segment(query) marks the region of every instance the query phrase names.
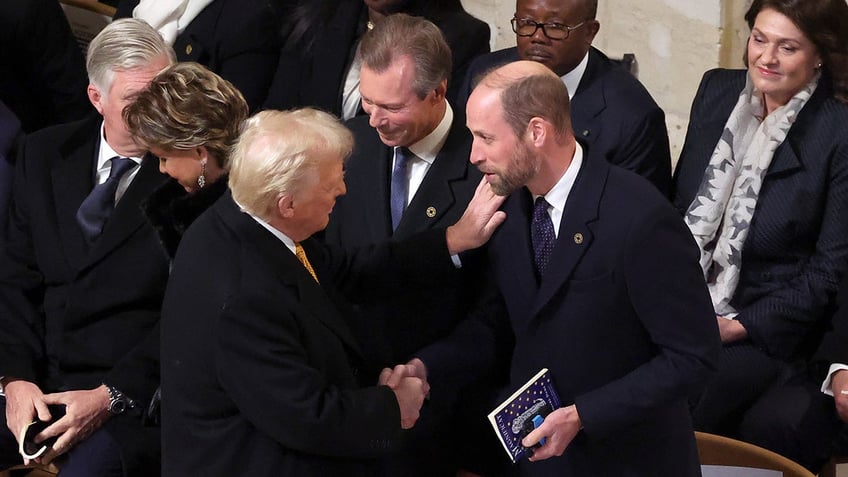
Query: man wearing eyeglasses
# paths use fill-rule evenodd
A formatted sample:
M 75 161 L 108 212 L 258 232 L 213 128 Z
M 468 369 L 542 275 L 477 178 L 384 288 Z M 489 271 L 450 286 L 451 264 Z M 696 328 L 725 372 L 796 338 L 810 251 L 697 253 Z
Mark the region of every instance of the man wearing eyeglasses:
M 600 27 L 596 17 L 598 0 L 517 0 L 515 13 L 510 25 L 516 34 L 517 46 L 481 56 L 472 63 L 460 94 L 462 108 L 478 76 L 497 66 L 517 60 L 530 60 L 544 64 L 562 78 L 568 90 L 571 101 L 571 117 L 576 136 L 611 163 L 631 170 L 650 180 L 661 192 L 668 195 L 671 175 L 671 164 L 668 135 L 663 112 L 639 81 L 600 51 L 592 46 L 592 42 Z

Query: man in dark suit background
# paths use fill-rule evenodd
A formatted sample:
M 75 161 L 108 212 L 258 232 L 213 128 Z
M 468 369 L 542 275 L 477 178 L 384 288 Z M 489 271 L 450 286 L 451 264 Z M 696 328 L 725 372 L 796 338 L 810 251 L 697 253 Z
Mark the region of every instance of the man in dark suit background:
M 373 244 L 390 239 L 403 239 L 422 231 L 450 225 L 461 216 L 483 176 L 467 161 L 472 141 L 461 116 L 456 115 L 444 95 L 450 70 L 450 51 L 437 26 L 422 18 L 397 14 L 386 18 L 363 38 L 361 52 L 363 60 L 361 89 L 364 108 L 369 115 L 355 118 L 347 123 L 355 139 L 354 151 L 345 166 L 348 191 L 336 204 L 325 235 L 326 242 L 349 247 Z M 372 307 L 363 308 L 363 315 L 380 322 L 381 329 L 366 331 L 371 349 L 380 366 L 406 359 L 417 349 L 450 331 L 462 312 L 468 290 L 463 288 L 463 279 L 428 294 L 412 289 Z M 400 318 L 399 313 L 413 315 Z
M 600 160 L 590 145 L 576 141 L 570 128 L 567 90 L 558 77 L 539 63 L 527 61 L 509 64 L 487 75 L 472 93 L 467 106 L 467 124 L 475 138 L 471 156 L 497 194 L 510 195 L 503 207 L 508 219 L 487 247 L 494 276 L 504 298 L 515 340 L 507 396 L 546 366 L 565 407 L 553 411 L 522 443 L 528 447 L 547 439 L 530 460 L 517 463 L 519 475 L 620 476 L 701 475 L 686 398 L 712 371 L 719 349 L 718 332 L 693 240 L 672 206 L 645 179 Z M 491 334 L 492 324 L 482 319 L 464 321 L 450 338 L 421 351 L 402 371 L 435 381 L 447 373 L 463 380 L 489 365 L 502 350 Z
M 275 109 L 285 109 L 310 105 L 330 112 L 346 120 L 361 114 L 358 91 L 359 65 L 356 53 L 362 35 L 384 18 L 393 14 L 402 13 L 427 18 L 439 27 L 451 48 L 450 52 L 453 68 L 448 85 L 448 99 L 455 100 L 471 61 L 478 56 L 489 52 L 490 31 L 488 25 L 465 11 L 459 0 L 299 0 L 298 5 L 284 23 L 287 38 L 265 107 Z
M 373 300 L 406 286 L 425 287 L 456 271 L 450 256 L 483 244 L 504 217 L 497 209 L 501 201 L 482 183 L 479 188 L 481 199 L 456 225 L 423 233 L 404 243 L 391 242 L 346 253 L 321 244 L 309 236 L 325 228 L 336 198 L 345 193 L 343 161 L 353 147 L 350 132 L 328 113 L 309 109 L 284 112 L 265 110 L 247 121 L 231 158 L 230 183 L 232 195 L 226 195 L 196 221 L 180 243 L 163 308 L 162 331 L 163 444 L 163 473 L 167 476 L 370 476 L 375 474 L 374 458 L 397 448 L 402 432 L 414 424 L 428 387 L 418 378 L 397 381 L 395 387 L 375 386 L 378 376 L 361 371 L 361 352 L 345 312 L 346 299 Z
M 18 118 L 23 132 L 30 133 L 47 126 L 78 120 L 92 112 L 91 105 L 85 95 L 87 80 L 85 72 L 85 60 L 75 39 L 59 2 L 52 0 L 5 0 L 0 3 L 0 60 L 0 99 Z
M 276 70 L 281 47 L 280 32 L 280 22 L 289 15 L 293 0 L 119 0 L 114 19 L 132 17 L 147 21 L 162 34 L 167 43 L 174 48 L 178 62 L 191 61 L 199 63 L 234 84 L 244 96 L 252 113 L 258 111 L 268 95 Z
M 100 116 L 45 129 L 28 136 L 16 164 L 13 202 L 0 256 L 0 373 L 6 398 L 0 466 L 20 462 L 15 441 L 23 426 L 35 420 L 50 420 L 47 405 L 64 406 L 65 415 L 40 434 L 43 439 L 54 435 L 59 438 L 39 461 L 46 462 L 65 453 L 62 476 L 158 475 L 159 432 L 141 427 L 140 411 L 157 386 L 158 368 L 156 327 L 168 269 L 153 229 L 147 225 L 139 206 L 142 200 L 167 178 L 158 172 L 158 161 L 134 144 L 123 123 L 122 110 L 134 94 L 173 61 L 173 52 L 153 29 L 138 20 L 122 20 L 108 26 L 90 43 L 87 62 L 89 76 L 88 97 Z
M 361 68 L 360 87 L 363 108 L 369 116 L 359 116 L 347 122 L 355 138 L 354 152 L 345 165 L 348 193 L 338 200 L 325 235 L 326 242 L 349 247 L 378 243 L 389 239 L 401 240 L 420 232 L 450 225 L 458 220 L 472 196 L 483 175 L 468 162 L 472 139 L 464 124 L 463 115 L 455 112 L 445 96 L 451 71 L 450 49 L 438 27 L 424 18 L 395 14 L 383 19 L 364 35 L 360 47 Z M 483 278 L 480 256 L 465 255 L 460 273 L 443 281 L 439 287 L 409 287 L 376 303 L 358 306 L 357 311 L 366 325 L 355 328 L 369 360 L 376 369 L 409 360 L 413 352 L 449 333 L 475 304 Z M 457 448 L 453 414 L 460 390 L 452 388 L 435 392 L 403 452 L 389 464 L 389 475 L 453 475 Z
M 671 163 L 668 135 L 663 112 L 640 82 L 591 44 L 601 24 L 596 20 L 597 0 L 517 0 L 515 15 L 511 22 L 516 35 L 517 47 L 497 51 L 480 57 L 471 64 L 461 98 L 467 98 L 477 77 L 492 68 L 518 59 L 536 61 L 545 65 L 562 78 L 568 89 L 571 102 L 572 129 L 577 137 L 591 147 L 596 155 L 606 158 L 610 163 L 633 171 L 647 178 L 662 192 L 668 196 L 671 177 Z M 459 106 L 464 107 L 464 99 Z

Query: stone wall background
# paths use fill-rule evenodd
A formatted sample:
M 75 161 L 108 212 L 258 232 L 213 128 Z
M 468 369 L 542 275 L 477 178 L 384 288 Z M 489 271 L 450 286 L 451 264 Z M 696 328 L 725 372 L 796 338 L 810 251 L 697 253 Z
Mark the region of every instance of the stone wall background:
M 625 53 L 635 53 L 637 60 L 639 78 L 665 112 L 671 146 L 671 154 L 675 164 L 682 147 L 689 118 L 689 109 L 704 71 L 718 67 L 738 68 L 743 66 L 742 55 L 749 30 L 743 17 L 751 0 L 600 0 L 598 14 L 601 27 L 593 45 L 612 57 L 619 57 Z M 508 24 L 515 7 L 515 0 L 461 0 L 467 11 L 490 24 L 492 31 L 492 49 L 496 50 L 513 46 L 516 39 Z

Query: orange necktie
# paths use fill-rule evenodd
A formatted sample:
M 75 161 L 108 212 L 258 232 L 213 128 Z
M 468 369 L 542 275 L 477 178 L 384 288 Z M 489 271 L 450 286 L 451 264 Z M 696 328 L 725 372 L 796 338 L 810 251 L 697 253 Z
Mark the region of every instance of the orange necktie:
M 314 270 L 309 261 L 303 248 L 299 243 L 295 243 L 295 253 L 297 258 L 303 265 L 307 270 L 316 282 L 320 283 Z

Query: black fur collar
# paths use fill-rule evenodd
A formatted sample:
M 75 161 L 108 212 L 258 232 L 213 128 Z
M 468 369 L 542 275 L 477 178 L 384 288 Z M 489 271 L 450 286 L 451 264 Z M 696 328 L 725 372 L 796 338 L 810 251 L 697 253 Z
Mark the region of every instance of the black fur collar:
M 164 251 L 169 258 L 173 260 L 182 235 L 199 215 L 215 202 L 227 189 L 228 177 L 224 175 L 214 182 L 192 194 L 188 194 L 182 186 L 175 180 L 170 180 L 150 194 L 146 202 L 142 207 L 148 220 L 157 232 Z

